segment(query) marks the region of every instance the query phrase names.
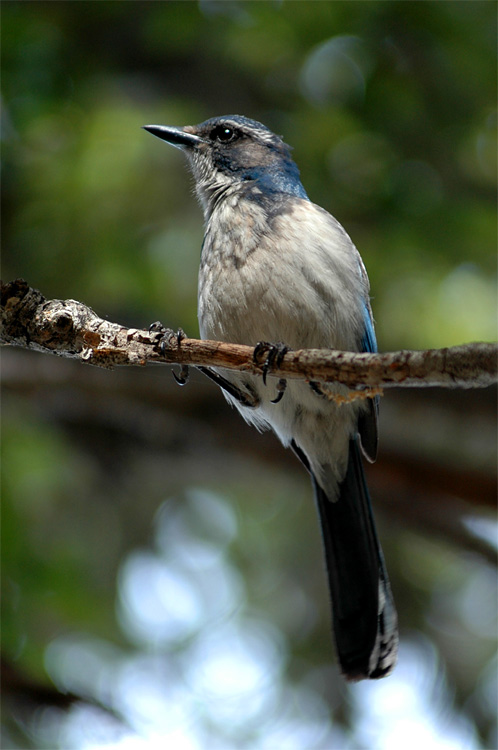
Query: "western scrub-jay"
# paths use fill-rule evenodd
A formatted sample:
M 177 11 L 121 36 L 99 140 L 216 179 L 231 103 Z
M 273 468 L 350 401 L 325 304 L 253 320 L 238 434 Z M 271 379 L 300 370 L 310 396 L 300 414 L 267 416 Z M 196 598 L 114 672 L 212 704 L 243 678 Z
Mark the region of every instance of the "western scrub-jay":
M 260 342 L 283 342 L 290 348 L 328 348 L 351 351 L 377 351 L 369 295 L 369 281 L 359 253 L 338 221 L 308 199 L 288 146 L 264 125 L 240 116 L 214 117 L 196 126 L 177 127 L 150 125 L 144 129 L 184 151 L 194 176 L 197 195 L 204 212 L 205 230 L 199 273 L 198 316 L 202 338 L 256 346 Z M 377 403 L 371 399 L 339 404 L 327 396 L 348 393 L 341 385 L 320 385 L 295 379 L 279 384 L 280 393 L 258 376 L 226 370 L 213 374 L 223 388 L 226 396 L 248 422 L 261 430 L 272 428 L 283 444 L 293 449 L 311 475 L 322 531 L 331 596 L 334 633 L 341 670 L 347 679 L 379 678 L 388 674 L 396 663 L 398 641 L 396 612 L 376 531 L 362 465 L 362 455 L 374 461 L 377 449 Z

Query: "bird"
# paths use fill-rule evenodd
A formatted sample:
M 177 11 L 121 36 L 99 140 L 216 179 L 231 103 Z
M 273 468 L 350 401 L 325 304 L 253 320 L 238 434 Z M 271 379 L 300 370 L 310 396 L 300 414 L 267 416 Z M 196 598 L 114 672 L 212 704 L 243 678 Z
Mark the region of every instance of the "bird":
M 183 151 L 193 175 L 196 195 L 203 211 L 205 228 L 200 260 L 198 294 L 198 317 L 201 338 L 267 349 L 266 371 L 290 349 L 320 348 L 369 353 L 377 350 L 367 274 L 362 259 L 346 231 L 332 215 L 311 201 L 302 185 L 299 170 L 285 141 L 260 122 L 237 114 L 211 118 L 195 126 L 146 125 L 144 130 Z M 226 370 L 203 370 L 221 386 L 227 399 L 258 431 L 272 429 L 284 446 L 292 449 L 310 474 L 322 535 L 331 604 L 333 635 L 340 669 L 346 681 L 386 677 L 396 665 L 398 646 L 397 614 L 375 524 L 362 462 L 376 460 L 378 399 L 356 399 L 339 405 L 337 397 L 348 393 L 344 386 L 293 379 L 272 388 L 275 378 Z

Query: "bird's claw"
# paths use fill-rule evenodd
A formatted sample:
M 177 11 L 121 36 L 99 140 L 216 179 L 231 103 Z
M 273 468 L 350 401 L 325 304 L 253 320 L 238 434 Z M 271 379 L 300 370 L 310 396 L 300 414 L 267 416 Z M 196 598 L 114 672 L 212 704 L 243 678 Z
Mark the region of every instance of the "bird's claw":
M 182 364 L 180 367 L 180 370 L 178 376 L 173 369 L 172 372 L 174 378 L 178 385 L 183 386 L 188 382 L 189 378 L 189 366 Z
M 287 380 L 285 379 L 279 379 L 277 386 L 277 391 L 278 393 L 275 399 L 271 400 L 271 403 L 276 404 L 281 400 L 285 392 L 287 385 Z
M 148 329 L 149 333 L 153 333 L 157 334 L 157 337 L 161 339 L 167 337 L 169 338 L 175 335 L 173 330 L 164 326 L 160 321 L 156 321 L 149 325 Z
M 156 346 L 160 354 L 163 355 L 170 349 L 175 341 L 178 348 L 180 347 L 181 341 L 188 337 L 180 327 L 176 332 L 169 328 L 166 328 L 160 321 L 156 321 L 149 326 L 149 333 L 157 333 L 158 339 Z M 178 384 L 183 386 L 188 382 L 189 376 L 189 369 L 188 365 L 181 364 L 180 368 L 179 375 L 172 371 L 173 377 Z
M 262 371 L 263 382 L 266 387 L 267 381 L 267 373 L 274 367 L 279 368 L 285 355 L 291 349 L 282 342 L 273 343 L 265 342 L 258 342 L 254 350 L 253 356 L 253 360 L 255 364 L 261 367 Z M 278 396 L 271 403 L 278 403 L 283 397 L 287 384 L 285 379 L 280 379 L 277 386 Z M 259 359 L 264 356 L 265 357 L 262 366 Z
M 270 369 L 274 367 L 278 368 L 281 364 L 286 353 L 290 350 L 288 346 L 281 342 L 276 343 L 262 342 L 258 342 L 253 353 L 253 363 L 262 368 L 263 382 L 266 386 L 267 375 Z M 264 362 L 261 364 L 260 360 L 264 355 Z

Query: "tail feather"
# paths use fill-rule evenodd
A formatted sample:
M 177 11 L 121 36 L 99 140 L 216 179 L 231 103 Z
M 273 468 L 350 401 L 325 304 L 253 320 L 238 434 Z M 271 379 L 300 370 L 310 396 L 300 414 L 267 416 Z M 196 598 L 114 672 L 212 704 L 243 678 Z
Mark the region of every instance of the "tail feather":
M 379 678 L 389 674 L 396 662 L 398 641 L 397 628 L 397 617 L 381 548 L 377 537 L 357 439 L 351 439 L 347 472 L 340 486 L 338 500 L 331 502 L 312 474 L 316 503 L 321 524 L 332 605 L 332 617 L 336 646 L 341 669 L 347 679 Z M 298 447 L 294 445 L 295 450 L 309 470 L 309 463 Z

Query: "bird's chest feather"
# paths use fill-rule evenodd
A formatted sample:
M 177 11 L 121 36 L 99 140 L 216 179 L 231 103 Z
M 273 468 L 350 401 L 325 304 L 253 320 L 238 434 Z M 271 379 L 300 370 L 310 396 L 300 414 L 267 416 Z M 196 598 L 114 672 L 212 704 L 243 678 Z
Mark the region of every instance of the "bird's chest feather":
M 307 201 L 294 202 L 271 214 L 255 201 L 224 202 L 207 224 L 199 275 L 199 321 L 202 337 L 252 345 L 261 340 L 282 341 L 293 348 L 320 347 L 355 348 L 362 322 L 362 313 L 354 300 L 362 295 L 360 275 L 353 270 L 347 253 L 357 252 L 347 236 L 348 246 L 325 212 L 315 214 Z
M 274 322 L 276 307 L 285 305 L 285 298 L 281 296 L 277 306 L 274 299 L 275 267 L 278 251 L 272 252 L 268 242 L 269 228 L 265 212 L 256 204 L 248 206 L 243 203 L 234 207 L 228 203 L 219 209 L 208 224 L 204 241 L 199 276 L 199 320 L 203 336 L 240 343 L 256 343 L 270 328 L 275 329 Z

